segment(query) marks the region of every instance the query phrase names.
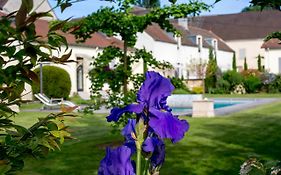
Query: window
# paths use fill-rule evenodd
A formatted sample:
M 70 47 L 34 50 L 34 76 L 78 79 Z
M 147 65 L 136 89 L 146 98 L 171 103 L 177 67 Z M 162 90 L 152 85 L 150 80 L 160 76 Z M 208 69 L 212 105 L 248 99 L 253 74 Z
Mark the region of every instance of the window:
M 281 73 L 281 57 L 279 57 L 279 72 L 277 73 Z
M 80 64 L 77 68 L 77 91 L 83 91 L 83 66 L 81 65 Z
M 196 43 L 198 47 L 198 52 L 201 52 L 202 48 L 202 36 L 198 35 L 196 38 Z
M 216 52 L 218 49 L 218 43 L 216 39 L 213 39 L 213 47 Z
M 84 78 L 83 73 L 83 58 L 79 57 L 77 59 L 77 65 L 78 65 L 76 70 L 77 80 L 77 91 L 83 91 L 84 87 L 84 86 L 83 82 L 84 84 L 83 78 L 84 80 L 83 76 Z
M 239 58 L 240 60 L 244 60 L 246 56 L 246 49 L 244 48 L 240 49 L 239 50 Z

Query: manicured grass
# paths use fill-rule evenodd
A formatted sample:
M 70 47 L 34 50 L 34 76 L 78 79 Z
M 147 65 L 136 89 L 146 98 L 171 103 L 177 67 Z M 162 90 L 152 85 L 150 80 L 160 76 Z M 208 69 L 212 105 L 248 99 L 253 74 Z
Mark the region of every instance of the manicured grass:
M 213 118 L 192 118 L 184 117 L 190 122 L 190 130 L 184 139 L 178 143 L 174 145 L 167 141 L 167 150 L 166 161 L 161 170 L 161 175 L 169 175 L 173 174 L 178 175 L 231 175 L 238 174 L 241 165 L 249 156 L 256 155 L 264 159 L 277 159 L 281 160 L 281 102 L 270 104 L 258 108 L 245 111 L 228 116 Z M 24 171 L 19 173 L 21 175 L 85 175 L 96 174 L 99 164 L 105 153 L 105 147 L 109 145 L 118 145 L 122 139 L 120 134 L 114 135 L 110 133 L 111 129 L 108 123 L 105 122 L 104 116 L 100 115 L 89 115 L 68 122 L 71 127 L 73 134 L 77 139 L 66 142 L 60 151 L 52 152 L 46 159 L 40 160 L 28 160 Z M 47 113 L 37 114 L 24 112 L 20 114 L 19 121 L 26 125 L 36 117 L 47 115 Z
M 281 98 L 281 93 L 270 94 L 268 93 L 256 93 L 252 94 L 205 94 L 204 96 L 208 98 Z
M 25 103 L 21 104 L 20 108 L 21 110 L 25 110 L 28 109 L 26 110 L 31 109 L 40 109 L 41 108 L 43 104 L 39 102 L 27 102 L 29 103 Z

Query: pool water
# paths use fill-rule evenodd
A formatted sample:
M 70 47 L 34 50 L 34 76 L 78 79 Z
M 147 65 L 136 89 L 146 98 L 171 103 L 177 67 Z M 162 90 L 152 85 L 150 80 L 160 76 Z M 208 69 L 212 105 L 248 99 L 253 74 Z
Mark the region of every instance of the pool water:
M 214 102 L 214 109 L 216 109 L 230 106 L 238 104 L 241 104 L 241 102 L 228 102 L 222 101 L 224 102 Z M 187 112 L 191 112 L 192 110 L 192 108 L 190 107 L 184 108 L 176 107 L 172 107 L 172 112 L 178 113 Z
M 215 102 L 214 105 L 214 109 L 225 107 L 231 106 L 236 104 L 240 104 L 242 102 Z

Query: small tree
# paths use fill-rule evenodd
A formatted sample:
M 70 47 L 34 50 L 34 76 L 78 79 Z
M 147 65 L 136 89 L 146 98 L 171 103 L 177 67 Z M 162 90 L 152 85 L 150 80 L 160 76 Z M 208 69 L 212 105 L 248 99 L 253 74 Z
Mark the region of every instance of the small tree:
M 265 71 L 263 69 L 263 67 L 261 61 L 264 57 L 259 54 L 256 58 L 257 58 L 257 62 L 258 70 L 261 72 Z
M 248 70 L 247 60 L 245 56 L 244 61 L 244 70 Z
M 202 80 L 202 82 L 203 94 L 205 91 L 205 82 L 204 80 L 206 71 L 207 63 L 200 58 L 201 59 L 197 59 L 193 58 L 195 59 L 191 59 L 189 64 L 186 65 L 187 69 L 189 73 L 189 75 L 192 75 L 196 77 L 201 80 Z
M 232 70 L 236 72 L 237 70 L 236 58 L 236 54 L 234 51 L 232 61 Z
M 217 75 L 216 75 L 218 67 L 217 64 L 216 59 L 213 53 L 213 49 L 211 47 L 209 50 L 209 59 L 208 64 L 206 70 L 206 76 L 205 81 L 206 91 L 207 89 L 208 93 L 211 88 L 215 88 L 216 87 L 217 79 Z

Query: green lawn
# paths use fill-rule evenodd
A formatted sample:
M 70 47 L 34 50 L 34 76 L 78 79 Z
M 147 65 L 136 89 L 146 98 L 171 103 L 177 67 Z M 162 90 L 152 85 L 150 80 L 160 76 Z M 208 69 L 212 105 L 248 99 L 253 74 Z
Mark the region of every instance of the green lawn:
M 166 161 L 161 171 L 161 175 L 188 175 L 192 174 L 197 175 L 238 175 L 241 163 L 250 156 L 256 155 L 266 159 L 281 159 L 281 102 L 279 102 L 234 114 L 226 117 L 208 118 L 186 118 L 190 124 L 190 130 L 184 139 L 175 145 L 167 142 L 167 150 Z M 19 173 L 21 175 L 85 175 L 96 174 L 99 164 L 105 153 L 104 151 L 106 146 L 119 144 L 122 139 L 120 135 L 112 135 L 110 126 L 105 121 L 104 116 L 100 115 L 90 115 L 68 122 L 76 139 L 66 142 L 60 151 L 53 152 L 45 160 L 28 160 L 24 171 Z M 22 112 L 17 119 L 20 122 L 27 125 L 37 117 L 47 115 L 47 113 L 32 113 Z

